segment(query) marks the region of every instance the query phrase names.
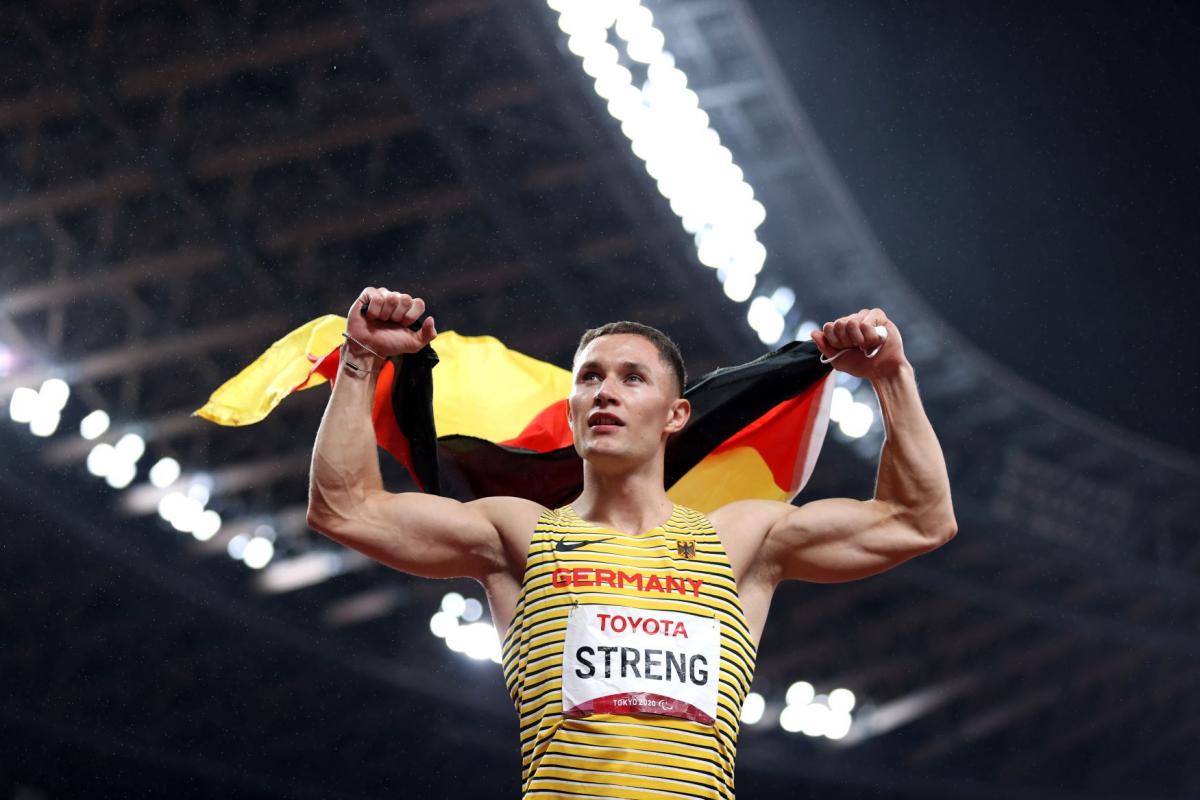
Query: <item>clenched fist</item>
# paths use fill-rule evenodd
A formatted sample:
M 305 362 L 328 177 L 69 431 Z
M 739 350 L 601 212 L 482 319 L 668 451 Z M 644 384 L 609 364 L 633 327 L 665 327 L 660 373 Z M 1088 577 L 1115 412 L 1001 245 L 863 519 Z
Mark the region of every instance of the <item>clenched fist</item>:
M 380 355 L 387 356 L 418 352 L 437 336 L 433 316 L 426 318 L 418 330 L 413 330 L 409 327 L 425 312 L 425 302 L 420 298 L 382 288 L 367 287 L 360 294 L 347 314 L 347 334 Z
M 880 308 L 866 309 L 824 324 L 822 328 L 812 330 L 811 337 L 825 358 L 832 358 L 840 352 L 840 356 L 833 361 L 834 369 L 862 378 L 869 379 L 891 373 L 907 362 L 903 347 L 903 342 L 898 329 Z M 875 326 L 883 326 L 887 332 L 886 338 L 880 336 Z M 867 356 L 878 348 L 873 358 Z

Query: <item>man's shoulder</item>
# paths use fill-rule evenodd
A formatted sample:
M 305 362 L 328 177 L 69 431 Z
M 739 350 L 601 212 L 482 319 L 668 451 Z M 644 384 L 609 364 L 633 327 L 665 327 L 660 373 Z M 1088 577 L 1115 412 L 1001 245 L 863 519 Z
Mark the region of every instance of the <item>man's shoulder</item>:
M 706 514 L 717 531 L 738 535 L 767 530 L 778 518 L 796 506 L 781 501 L 761 499 L 745 499 L 729 502 Z
M 527 529 L 531 531 L 543 513 L 550 509 L 545 506 L 529 499 L 513 496 L 489 496 L 470 501 L 467 504 L 483 515 L 499 529 L 514 531 Z

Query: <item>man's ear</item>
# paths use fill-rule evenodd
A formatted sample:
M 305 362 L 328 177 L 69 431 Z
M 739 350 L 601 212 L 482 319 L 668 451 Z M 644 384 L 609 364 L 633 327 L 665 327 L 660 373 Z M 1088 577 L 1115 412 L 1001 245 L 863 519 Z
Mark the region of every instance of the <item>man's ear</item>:
M 670 417 L 664 431 L 669 434 L 673 434 L 678 432 L 684 428 L 690 418 L 691 412 L 691 405 L 689 400 L 680 398 L 672 402 Z

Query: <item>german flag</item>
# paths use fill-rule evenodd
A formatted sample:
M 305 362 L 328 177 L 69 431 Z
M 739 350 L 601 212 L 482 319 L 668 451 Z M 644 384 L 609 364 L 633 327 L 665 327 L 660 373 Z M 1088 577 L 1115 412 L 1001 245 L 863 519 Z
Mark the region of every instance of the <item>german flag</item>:
M 422 491 L 442 494 L 441 467 L 448 462 L 465 480 L 474 497 L 505 495 L 525 497 L 554 508 L 574 500 L 582 490 L 582 468 L 565 415 L 572 373 L 510 349 L 493 336 L 463 336 L 449 330 L 420 352 L 389 360 L 378 377 L 372 416 L 378 444 L 404 465 Z M 714 370 L 687 386 L 684 395 L 693 405 L 689 425 L 667 442 L 665 482 L 672 501 L 706 512 L 737 499 L 760 498 L 790 501 L 801 491 L 812 472 L 828 426 L 833 373 L 812 342 L 791 342 L 750 362 Z M 261 420 L 288 395 L 337 378 L 343 318 L 329 314 L 305 324 L 273 344 L 262 356 L 219 388 L 195 414 L 222 425 L 247 425 Z

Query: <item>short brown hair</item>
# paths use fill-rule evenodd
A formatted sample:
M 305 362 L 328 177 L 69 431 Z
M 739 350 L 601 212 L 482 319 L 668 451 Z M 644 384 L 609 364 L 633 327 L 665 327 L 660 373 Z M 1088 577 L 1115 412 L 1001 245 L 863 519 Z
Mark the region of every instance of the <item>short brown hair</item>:
M 682 356 L 678 346 L 669 336 L 654 327 L 633 321 L 616 321 L 588 330 L 583 333 L 576 350 L 575 357 L 593 340 L 602 336 L 620 334 L 633 334 L 648 339 L 657 349 L 663 362 L 670 370 L 676 379 L 678 388 L 678 393 L 681 397 L 687 385 L 687 377 Z

